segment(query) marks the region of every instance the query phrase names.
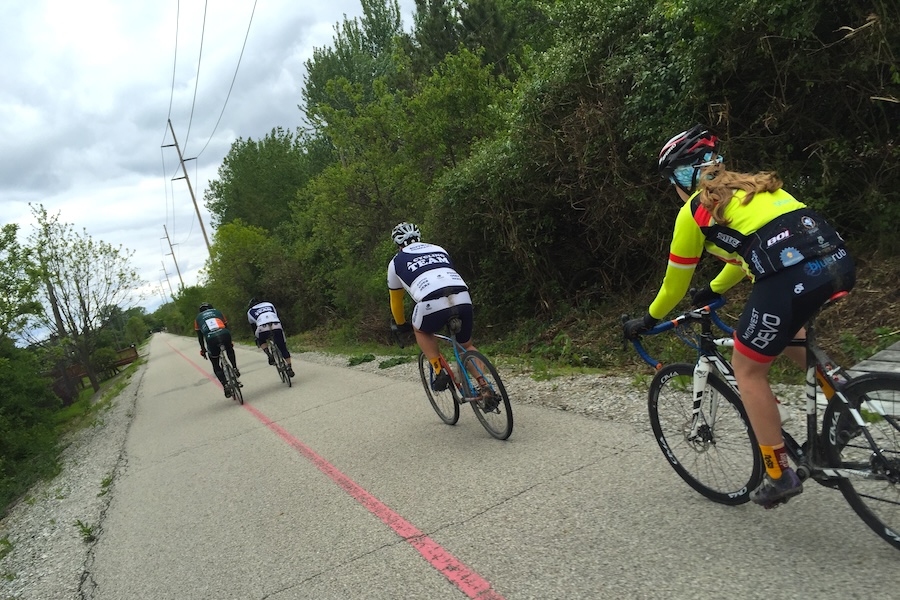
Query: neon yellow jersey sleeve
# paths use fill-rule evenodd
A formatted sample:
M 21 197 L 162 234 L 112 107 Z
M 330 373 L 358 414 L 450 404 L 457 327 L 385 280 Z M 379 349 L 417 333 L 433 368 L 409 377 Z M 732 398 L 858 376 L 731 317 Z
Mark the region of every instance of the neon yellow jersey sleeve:
M 705 238 L 696 222 L 692 213 L 690 201 L 684 203 L 676 218 L 665 276 L 657 296 L 648 309 L 649 314 L 654 318 L 661 319 L 673 309 L 684 296 L 688 289 L 694 272 L 703 252 Z
M 405 324 L 404 303 L 405 291 L 402 289 L 390 289 L 390 302 L 392 314 L 395 322 L 399 325 Z

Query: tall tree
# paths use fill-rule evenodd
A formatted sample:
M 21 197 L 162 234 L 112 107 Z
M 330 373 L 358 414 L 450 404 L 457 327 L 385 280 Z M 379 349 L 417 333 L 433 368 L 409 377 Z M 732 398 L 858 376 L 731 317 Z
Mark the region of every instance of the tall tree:
M 331 151 L 319 141 L 303 134 L 275 128 L 260 141 L 237 139 L 218 170 L 218 178 L 210 181 L 204 196 L 205 203 L 211 214 L 214 228 L 238 219 L 246 223 L 273 231 L 280 225 L 290 220 L 291 211 L 289 203 L 295 199 L 298 190 L 305 186 L 310 178 L 330 162 Z
M 95 347 L 99 330 L 110 307 L 125 303 L 142 282 L 128 262 L 134 253 L 91 238 L 86 231 L 76 232 L 70 224 L 60 222 L 59 215 L 49 215 L 43 205 L 31 206 L 37 223 L 29 241 L 35 256 L 39 275 L 42 281 L 45 309 L 39 319 L 40 324 L 71 349 L 85 370 L 94 390 L 99 390 L 99 380 L 91 365 L 91 354 Z
M 376 79 L 390 76 L 396 67 L 392 57 L 395 37 L 402 35 L 402 18 L 397 0 L 361 0 L 364 15 L 362 19 L 345 20 L 335 27 L 335 35 L 332 47 L 314 48 L 312 58 L 306 62 L 306 72 L 302 98 L 308 121 L 317 129 L 324 124 L 320 107 L 329 106 L 335 109 L 353 111 L 358 99 L 347 95 L 347 84 L 367 101 L 374 100 L 373 84 Z
M 37 281 L 29 249 L 22 246 L 17 240 L 18 226 L 14 224 L 6 224 L 0 230 L 0 263 L 4 264 L 0 272 L 0 337 L 8 337 L 21 333 L 25 327 L 28 316 L 40 313 L 41 307 L 36 301 Z

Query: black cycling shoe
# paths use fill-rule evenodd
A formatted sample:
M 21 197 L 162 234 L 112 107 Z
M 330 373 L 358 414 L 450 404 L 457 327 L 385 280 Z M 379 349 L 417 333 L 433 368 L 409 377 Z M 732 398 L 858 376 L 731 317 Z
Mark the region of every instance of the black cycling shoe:
M 241 374 L 240 373 L 239 368 L 238 370 L 235 366 L 234 370 L 235 376 L 239 378 Z
M 433 391 L 438 392 L 444 391 L 448 389 L 451 383 L 451 377 L 443 370 L 435 376 L 434 380 L 431 385 Z
M 287 373 L 290 378 L 293 378 L 295 375 L 295 373 L 291 367 L 288 367 Z
M 268 356 L 268 364 L 271 365 L 275 365 L 275 359 L 271 354 L 269 355 Z

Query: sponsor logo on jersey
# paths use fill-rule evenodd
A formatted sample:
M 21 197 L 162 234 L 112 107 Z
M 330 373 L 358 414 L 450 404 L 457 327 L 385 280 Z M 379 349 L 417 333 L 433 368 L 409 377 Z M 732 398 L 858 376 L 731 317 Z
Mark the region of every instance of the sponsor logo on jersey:
M 780 256 L 780 260 L 785 267 L 796 264 L 802 261 L 804 257 L 796 248 L 788 247 L 781 251 Z
M 766 248 L 769 248 L 776 244 L 789 238 L 792 235 L 788 229 L 785 229 L 776 235 L 768 239 L 766 243 Z
M 409 272 L 414 272 L 425 266 L 435 264 L 444 264 L 449 265 L 449 259 L 446 254 L 436 253 L 420 255 L 413 260 L 407 261 L 406 266 Z
M 740 247 L 741 243 L 738 239 L 733 236 L 721 231 L 716 233 L 716 239 L 729 246 L 732 248 L 736 249 Z
M 845 248 L 840 248 L 831 255 L 811 260 L 804 265 L 804 272 L 811 276 L 819 276 L 828 269 L 830 265 L 847 256 L 847 252 Z

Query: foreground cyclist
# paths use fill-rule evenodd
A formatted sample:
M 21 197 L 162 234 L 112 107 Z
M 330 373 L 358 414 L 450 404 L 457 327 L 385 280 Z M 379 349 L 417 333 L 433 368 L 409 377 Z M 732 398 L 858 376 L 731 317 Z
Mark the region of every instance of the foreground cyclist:
M 290 378 L 295 376 L 292 366 L 291 356 L 287 348 L 285 336 L 276 308 L 271 302 L 258 300 L 254 297 L 249 301 L 247 317 L 250 324 L 253 328 L 257 346 L 261 348 L 267 356 L 269 365 L 275 365 L 275 358 L 267 344 L 271 339 L 278 347 L 285 360 L 288 369 L 287 373 Z
M 625 338 L 632 339 L 648 330 L 676 306 L 685 293 L 704 249 L 727 263 L 711 282 L 692 296 L 693 306 L 707 305 L 747 276 L 753 283 L 752 290 L 735 332 L 735 343 L 732 363 L 743 403 L 761 450 L 767 474 L 760 486 L 750 494 L 753 502 L 771 508 L 802 492 L 802 483 L 788 462 L 781 431 L 781 418 L 767 377 L 772 361 L 783 352 L 800 365 L 805 365 L 805 348 L 787 346 L 793 337 L 805 337 L 804 324 L 835 292 L 852 289 L 855 282 L 855 267 L 842 239 L 823 218 L 782 189 L 782 182 L 774 172 L 742 173 L 727 171 L 718 152 L 719 140 L 705 128 L 698 125 L 669 139 L 659 154 L 659 173 L 673 184 L 684 204 L 676 218 L 667 270 L 660 290 L 643 318 L 633 319 L 624 325 Z
M 227 320 L 221 312 L 208 303 L 202 303 L 199 308 L 199 313 L 195 319 L 194 326 L 200 346 L 200 355 L 205 359 L 209 359 L 213 366 L 213 371 L 223 386 L 225 397 L 232 397 L 232 392 L 227 386 L 224 372 L 221 368 L 218 360 L 220 343 L 225 346 L 228 359 L 234 367 L 236 377 L 240 377 L 240 373 L 237 367 L 231 334 L 227 326 Z
M 388 266 L 387 280 L 390 296 L 391 311 L 399 332 L 406 333 L 414 331 L 418 345 L 430 362 L 436 376 L 431 387 L 436 391 L 446 390 L 451 382 L 450 376 L 441 368 L 439 346 L 434 334 L 442 329 L 454 314 L 460 318 L 462 326 L 455 339 L 467 350 L 475 350 L 472 340 L 473 314 L 471 298 L 466 284 L 454 268 L 449 254 L 440 246 L 421 242 L 420 228 L 411 223 L 403 222 L 394 227 L 391 234 L 392 241 L 397 245 L 398 251 Z M 412 315 L 412 324 L 406 323 L 404 311 L 405 292 L 409 294 L 416 303 Z M 478 385 L 486 385 L 481 377 Z

